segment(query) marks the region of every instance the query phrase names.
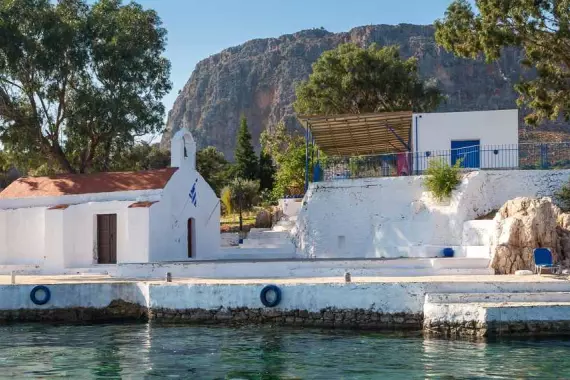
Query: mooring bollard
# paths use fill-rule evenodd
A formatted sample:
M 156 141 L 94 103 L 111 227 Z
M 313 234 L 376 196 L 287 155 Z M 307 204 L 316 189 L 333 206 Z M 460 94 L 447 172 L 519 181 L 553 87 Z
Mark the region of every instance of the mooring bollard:
M 345 272 L 344 278 L 346 283 L 350 283 L 351 281 L 351 276 L 350 272 Z
M 15 285 L 15 272 L 13 271 L 11 271 L 11 284 L 14 285 Z
M 166 282 L 172 282 L 172 276 L 170 272 L 167 272 L 166 275 Z

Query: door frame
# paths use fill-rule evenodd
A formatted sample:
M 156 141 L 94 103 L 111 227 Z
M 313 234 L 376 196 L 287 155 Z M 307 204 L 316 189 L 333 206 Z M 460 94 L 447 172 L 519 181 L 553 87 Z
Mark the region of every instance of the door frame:
M 103 214 L 95 214 L 95 239 L 96 243 L 95 245 L 97 254 L 96 255 L 96 264 L 104 265 L 117 264 L 117 250 L 118 246 L 117 237 L 117 223 L 118 217 L 116 213 L 107 213 Z M 101 239 L 103 232 L 102 228 L 105 222 L 108 224 L 108 237 L 107 235 L 108 243 L 107 241 L 108 251 L 104 257 L 102 254 L 103 248 L 102 250 L 103 245 Z
M 472 138 L 470 139 L 454 139 L 450 140 L 450 164 L 454 165 L 459 158 L 463 158 L 464 156 L 468 156 L 466 161 L 465 159 L 459 167 L 464 168 L 479 169 L 481 166 L 481 138 Z M 477 144 L 467 145 L 469 146 L 455 148 L 453 147 L 454 143 L 460 143 L 463 142 L 477 142 Z M 473 150 L 462 152 L 459 150 L 468 148 L 470 147 L 474 147 Z
M 188 258 L 196 258 L 196 222 L 195 218 L 192 217 L 187 219 L 187 252 Z

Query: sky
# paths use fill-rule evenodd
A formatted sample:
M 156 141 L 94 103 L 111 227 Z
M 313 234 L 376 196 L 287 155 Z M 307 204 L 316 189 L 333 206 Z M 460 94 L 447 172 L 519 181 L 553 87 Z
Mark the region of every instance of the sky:
M 168 31 L 168 43 L 166 55 L 171 61 L 173 89 L 163 101 L 168 112 L 171 108 L 179 91 L 185 85 L 198 62 L 226 48 L 240 44 L 254 38 L 276 37 L 306 29 L 323 27 L 332 32 L 347 31 L 354 27 L 363 25 L 408 23 L 417 24 L 431 24 L 436 19 L 442 17 L 451 0 L 278 0 L 135 0 L 145 8 L 151 8 L 157 11 Z

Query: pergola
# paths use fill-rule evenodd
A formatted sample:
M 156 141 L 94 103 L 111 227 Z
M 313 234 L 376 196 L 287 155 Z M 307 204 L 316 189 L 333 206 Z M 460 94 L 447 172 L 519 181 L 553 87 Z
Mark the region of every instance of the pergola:
M 307 131 L 307 142 L 311 138 L 321 151 L 330 156 L 354 156 L 411 151 L 412 111 L 402 111 L 400 112 L 391 112 L 379 113 L 307 116 L 297 116 Z
M 399 111 L 395 112 L 353 114 L 298 116 L 298 119 L 306 129 L 306 140 L 307 144 L 306 155 L 306 189 L 308 185 L 309 173 L 309 141 L 317 145 L 319 150 L 329 156 L 357 156 L 407 152 L 411 152 L 412 124 L 412 111 Z

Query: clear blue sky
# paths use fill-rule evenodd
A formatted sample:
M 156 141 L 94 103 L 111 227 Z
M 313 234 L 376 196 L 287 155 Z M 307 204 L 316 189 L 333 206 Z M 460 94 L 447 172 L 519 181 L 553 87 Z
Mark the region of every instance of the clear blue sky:
M 401 23 L 430 24 L 436 19 L 442 17 L 451 0 L 135 0 L 147 8 L 152 8 L 157 11 L 168 31 L 168 43 L 166 55 L 171 60 L 173 91 L 163 100 L 168 113 L 179 91 L 183 87 L 189 78 L 197 62 L 228 47 L 237 45 L 254 38 L 275 37 L 308 28 L 321 27 L 333 32 L 347 31 L 356 26 L 376 24 L 397 24 Z

